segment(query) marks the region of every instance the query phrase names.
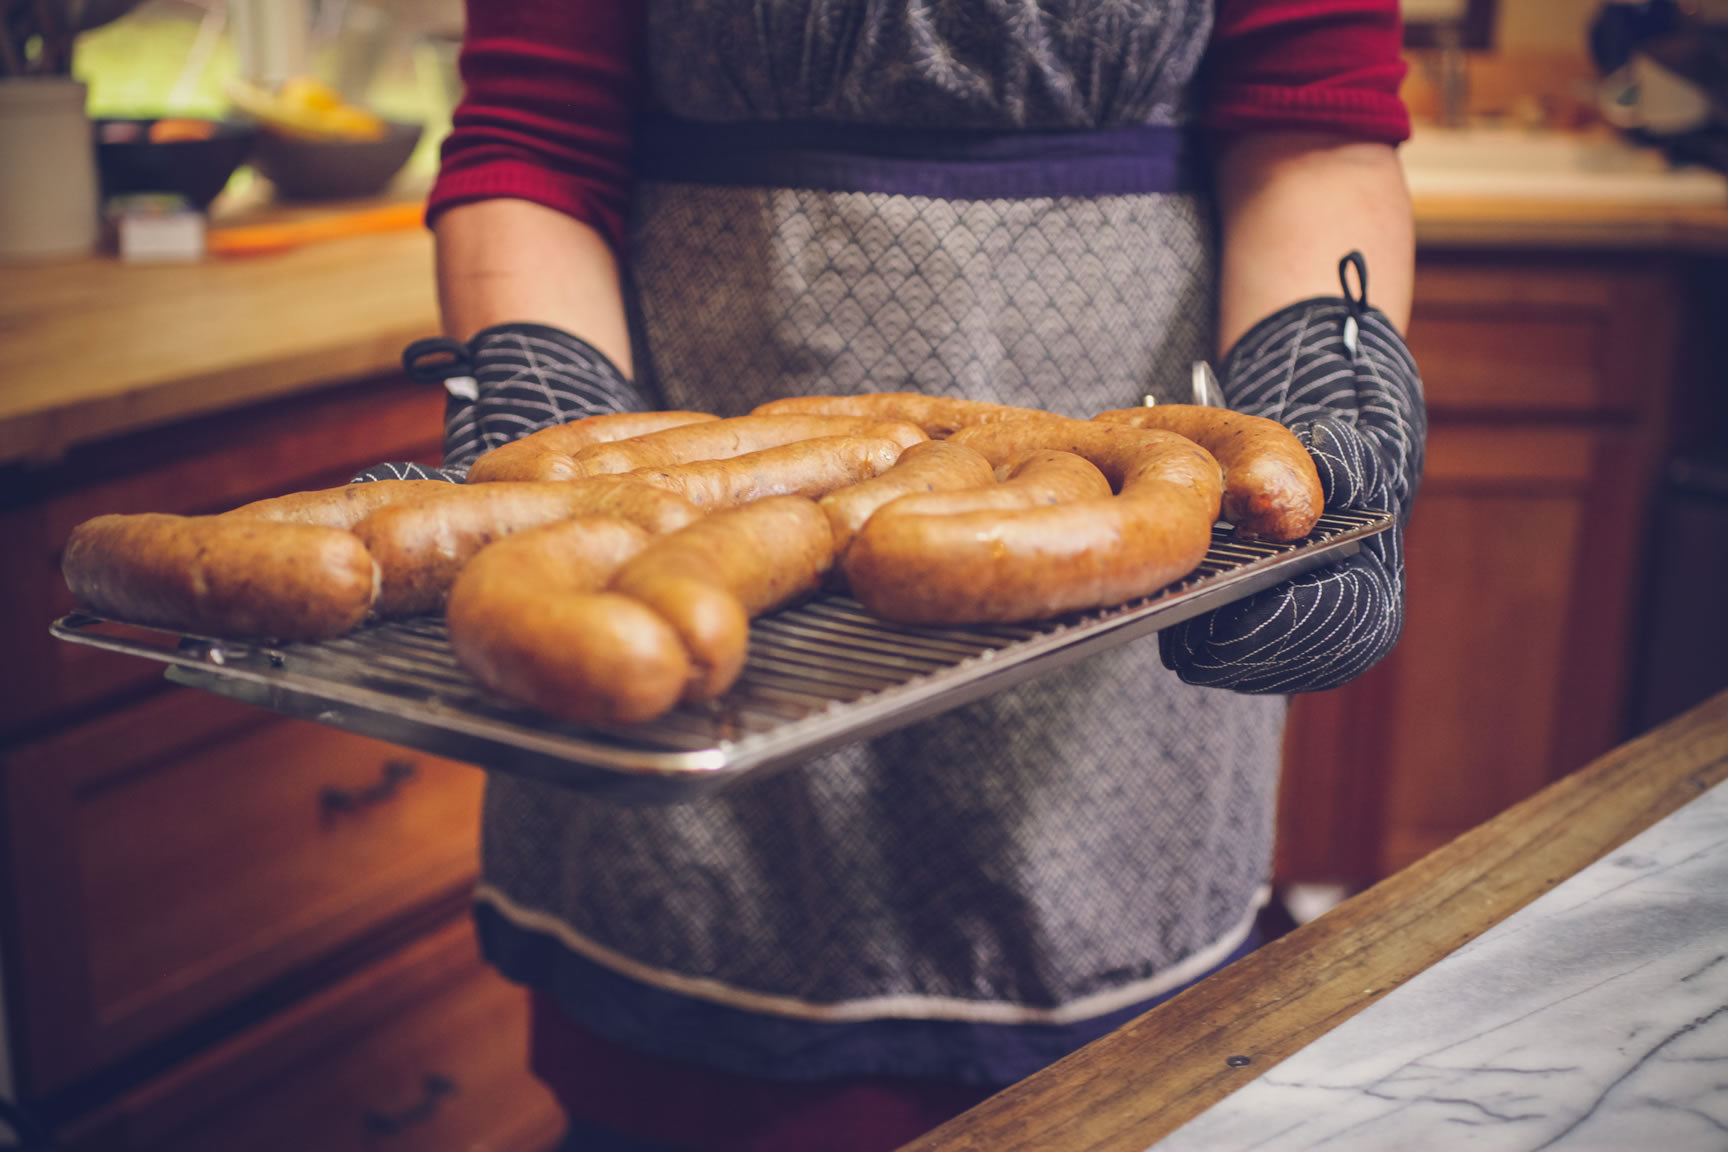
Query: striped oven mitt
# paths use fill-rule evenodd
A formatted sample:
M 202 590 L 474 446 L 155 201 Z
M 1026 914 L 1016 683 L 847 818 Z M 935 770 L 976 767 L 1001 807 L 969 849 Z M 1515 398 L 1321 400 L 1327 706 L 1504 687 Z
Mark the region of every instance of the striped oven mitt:
M 1374 509 L 1396 512 L 1398 525 L 1365 541 L 1359 553 L 1160 632 L 1163 661 L 1187 683 L 1258 694 L 1316 691 L 1338 686 L 1359 675 L 1393 649 L 1402 627 L 1404 574 L 1402 538 L 1423 468 L 1426 414 L 1420 377 L 1404 341 L 1385 315 L 1367 305 L 1366 264 L 1354 251 L 1339 264 L 1344 296 L 1301 301 L 1268 317 L 1243 336 L 1225 359 L 1222 384 L 1230 408 L 1283 422 L 1311 452 L 1322 480 L 1327 510 Z M 1355 270 L 1359 291 L 1352 293 L 1350 271 Z
M 442 384 L 447 391 L 443 465 L 434 469 L 415 463 L 386 463 L 372 466 L 354 477 L 352 483 L 386 479 L 431 479 L 461 482 L 474 461 L 483 453 L 541 429 L 595 414 L 647 410 L 642 395 L 606 356 L 581 339 L 556 327 L 514 322 L 485 329 L 466 344 L 441 337 L 417 341 L 404 350 L 404 368 L 413 379 Z

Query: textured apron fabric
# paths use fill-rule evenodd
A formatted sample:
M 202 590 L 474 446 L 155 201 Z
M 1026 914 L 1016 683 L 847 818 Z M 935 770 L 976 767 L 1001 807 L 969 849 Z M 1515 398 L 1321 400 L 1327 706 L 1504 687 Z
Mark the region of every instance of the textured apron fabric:
M 1039 131 L 1180 123 L 1188 117 L 1191 84 L 1213 22 L 1212 6 L 1199 0 L 782 0 L 647 0 L 650 80 L 656 100 L 673 115 L 713 122 L 810 119 L 843 124 L 880 124 Z
M 963 1025 L 1073 1026 L 1108 1017 L 1199 974 L 1243 940 L 1268 872 L 1284 700 L 1185 687 L 1161 666 L 1155 638 L 1112 650 L 959 710 L 692 803 L 662 807 L 612 807 L 537 781 L 494 775 L 486 793 L 481 927 L 489 956 L 514 977 L 567 990 L 559 966 L 597 966 L 649 990 L 735 1011 L 681 1036 L 678 1021 L 565 995 L 565 1006 L 593 1030 L 653 1052 L 770 1076 L 888 1073 L 1010 1080 L 1037 1065 L 1005 1069 L 969 1049 L 988 1042 Z M 1209 355 L 1214 320 L 1210 220 L 1190 195 L 947 201 L 884 194 L 654 183 L 639 187 L 631 244 L 642 379 L 662 405 L 735 415 L 776 396 L 908 389 L 1044 408 L 1075 415 L 1185 394 L 1191 361 Z M 952 1036 L 872 1056 L 820 1061 L 799 1031 L 886 1020 L 954 1022 Z M 688 53 L 682 90 L 668 95 L 673 110 L 720 91 L 716 117 L 788 110 L 741 76 L 695 75 L 707 53 Z M 842 76 L 822 85 L 799 80 L 797 114 L 858 106 L 889 117 L 896 100 L 868 102 L 869 87 Z M 1011 123 L 1073 111 L 1063 86 L 1040 81 L 995 111 Z M 716 37 L 717 6 L 690 3 L 682 26 L 655 8 L 658 33 Z M 1136 116 L 1179 105 L 1180 86 L 1139 91 Z M 906 27 L 950 5 L 896 5 Z M 755 5 L 836 13 L 849 5 Z M 1195 18 L 1185 8 L 1172 19 L 1192 37 Z M 1074 6 L 1117 14 L 1120 3 Z M 954 115 L 973 115 L 962 91 Z

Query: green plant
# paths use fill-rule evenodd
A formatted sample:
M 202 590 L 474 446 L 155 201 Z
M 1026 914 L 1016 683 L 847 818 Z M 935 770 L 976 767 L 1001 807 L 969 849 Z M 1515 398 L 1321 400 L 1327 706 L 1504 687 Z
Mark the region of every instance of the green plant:
M 70 76 L 73 43 L 80 33 L 115 20 L 139 5 L 142 0 L 0 0 L 0 77 L 31 76 Z

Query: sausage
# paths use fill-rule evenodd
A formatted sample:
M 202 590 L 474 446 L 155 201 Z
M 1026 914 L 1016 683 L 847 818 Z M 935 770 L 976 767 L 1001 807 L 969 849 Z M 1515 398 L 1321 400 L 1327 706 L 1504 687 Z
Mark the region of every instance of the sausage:
M 446 616 L 449 639 L 458 662 L 489 690 L 558 717 L 584 723 L 630 724 L 656 718 L 676 704 L 690 676 L 690 663 L 679 635 L 655 611 L 638 601 L 602 591 L 619 567 L 644 548 L 651 536 L 640 527 L 615 517 L 581 517 L 530 529 L 486 546 L 461 572 L 450 591 Z
M 897 498 L 911 495 L 981 487 L 994 483 L 994 473 L 988 461 L 976 451 L 944 440 L 932 440 L 906 447 L 893 466 L 880 475 L 831 491 L 818 501 L 828 518 L 834 535 L 836 555 L 843 556 L 854 536 L 875 511 Z
M 673 428 L 628 440 L 586 448 L 573 457 L 575 465 L 585 475 L 619 474 L 644 469 L 663 469 L 698 461 L 728 459 L 768 448 L 826 436 L 856 436 L 889 438 L 905 447 L 928 438 L 918 427 L 904 422 L 882 422 L 860 417 L 779 415 L 738 417 Z
M 659 469 L 640 469 L 624 475 L 675 492 L 705 510 L 729 507 L 778 495 L 799 495 L 815 498 L 839 488 L 879 475 L 892 468 L 903 449 L 896 440 L 858 436 L 825 436 L 765 449 L 722 460 L 701 461 Z
M 1096 420 L 1175 432 L 1199 443 L 1217 458 L 1226 472 L 1222 514 L 1243 538 L 1263 538 L 1283 543 L 1303 539 L 1312 532 L 1324 505 L 1324 493 L 1312 456 L 1288 428 L 1273 420 L 1201 405 L 1161 404 L 1155 406 L 1107 411 L 1096 416 Z
M 446 594 L 463 566 L 485 545 L 515 532 L 579 515 L 614 515 L 654 533 L 673 531 L 700 518 L 701 510 L 674 493 L 622 477 L 598 477 L 575 482 L 501 482 L 479 485 L 445 485 L 446 491 L 416 502 L 385 507 L 359 523 L 354 532 L 376 558 L 382 573 L 382 587 L 375 610 L 382 616 L 399 616 L 435 612 L 443 606 Z
M 880 420 L 904 421 L 916 425 L 932 438 L 946 438 L 961 428 L 979 424 L 1025 419 L 1050 418 L 1057 415 L 1043 410 L 910 392 L 892 392 L 851 395 L 799 396 L 768 402 L 754 409 L 752 415 L 838 415 L 857 416 Z
M 255 501 L 235 508 L 221 515 L 286 522 L 322 525 L 350 530 L 372 512 L 393 504 L 408 503 L 449 491 L 454 487 L 449 482 L 434 480 L 381 480 L 284 495 Z
M 644 413 L 610 413 L 591 416 L 541 430 L 480 455 L 466 475 L 469 483 L 505 481 L 558 481 L 575 479 L 583 475 L 569 460 L 576 453 L 592 445 L 627 439 L 684 425 L 717 420 L 715 415 L 686 411 L 661 411 Z
M 958 431 L 952 439 L 977 450 L 999 468 L 1032 448 L 1078 453 L 1099 467 L 1118 495 L 1002 512 L 989 510 L 941 514 L 896 513 L 892 506 L 880 510 L 857 536 L 844 560 L 844 573 L 856 597 L 875 614 L 899 622 L 939 625 L 1032 620 L 1070 611 L 1116 604 L 1152 593 L 1192 571 L 1206 555 L 1221 499 L 1221 471 L 1215 459 L 1193 442 L 1172 433 L 1079 420 L 1046 420 L 980 425 Z
M 722 695 L 736 680 L 747 656 L 749 619 L 815 591 L 833 562 L 833 540 L 826 516 L 812 499 L 796 496 L 777 496 L 719 511 L 677 532 L 657 538 L 619 570 L 609 589 L 639 601 L 656 610 L 681 635 L 693 667 L 683 698 L 696 703 Z
M 62 573 L 75 598 L 94 611 L 120 620 L 215 637 L 310 640 L 342 635 L 364 622 L 378 589 L 379 570 L 359 539 L 349 532 L 327 526 L 214 516 L 189 517 L 158 513 L 98 516 L 74 527 L 62 557 Z
M 1002 476 L 999 483 L 955 491 L 922 493 L 905 496 L 886 507 L 893 512 L 938 515 L 974 511 L 1011 511 L 1043 505 L 1111 497 L 1113 488 L 1098 467 L 1074 452 L 1034 449 L 1014 455 L 992 474 Z

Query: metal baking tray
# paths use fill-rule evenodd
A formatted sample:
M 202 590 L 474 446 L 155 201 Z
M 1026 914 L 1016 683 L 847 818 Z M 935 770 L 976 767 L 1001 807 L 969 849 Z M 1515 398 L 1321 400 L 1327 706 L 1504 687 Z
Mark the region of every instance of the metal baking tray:
M 333 640 L 271 646 L 149 629 L 81 612 L 60 618 L 50 630 L 64 640 L 166 662 L 166 678 L 276 711 L 504 772 L 523 773 L 630 803 L 666 803 L 689 799 L 840 745 L 881 734 L 964 704 L 1104 649 L 1136 639 L 1357 551 L 1363 539 L 1393 526 L 1382 513 L 1327 513 L 1307 540 L 1288 545 L 1238 541 L 1220 524 L 1206 559 L 1195 572 L 1149 599 L 1028 624 L 945 629 L 887 624 L 844 596 L 822 595 L 754 621 L 747 667 L 730 693 L 707 705 L 681 707 L 650 723 L 620 728 L 568 724 L 492 695 L 455 662 L 440 616 L 383 622 Z

